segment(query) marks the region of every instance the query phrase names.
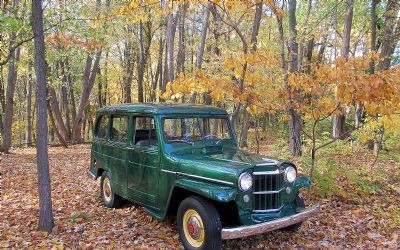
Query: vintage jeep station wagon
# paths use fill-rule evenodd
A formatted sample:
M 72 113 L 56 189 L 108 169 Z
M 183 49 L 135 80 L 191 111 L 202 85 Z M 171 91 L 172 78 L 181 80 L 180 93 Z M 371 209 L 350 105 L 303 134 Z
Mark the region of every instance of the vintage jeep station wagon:
M 232 239 L 259 234 L 278 229 L 297 229 L 305 219 L 316 213 L 318 205 L 306 208 L 303 200 L 299 195 L 299 189 L 310 185 L 310 179 L 297 173 L 296 166 L 289 162 L 275 160 L 242 151 L 238 148 L 234 132 L 227 113 L 224 109 L 209 106 L 185 104 L 126 104 L 101 108 L 97 113 L 94 132 L 89 175 L 95 179 L 101 176 L 100 193 L 106 207 L 117 207 L 125 199 L 145 207 L 147 212 L 158 220 L 162 220 L 168 215 L 176 215 L 178 229 L 182 243 L 186 249 L 220 249 L 222 239 Z

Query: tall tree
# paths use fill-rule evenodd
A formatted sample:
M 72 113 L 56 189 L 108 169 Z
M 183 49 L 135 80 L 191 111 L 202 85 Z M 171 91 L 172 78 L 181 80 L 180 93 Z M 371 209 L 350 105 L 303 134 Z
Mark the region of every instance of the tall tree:
M 353 15 L 354 0 L 347 0 L 346 3 L 347 4 L 346 9 L 346 13 L 344 25 L 344 29 L 342 38 L 343 42 L 343 46 L 341 51 L 341 55 L 342 57 L 347 59 L 350 51 L 350 43 L 351 39 L 350 38 L 352 25 Z M 334 114 L 333 117 L 333 128 L 332 137 L 336 139 L 342 138 L 346 130 L 346 123 L 345 108 L 341 107 L 341 114 Z
M 31 61 L 29 64 L 29 70 L 26 87 L 26 130 L 25 135 L 26 143 L 28 147 L 32 146 L 32 119 L 31 115 L 32 111 L 31 105 L 32 107 L 32 95 L 33 79 L 32 74 L 33 66 Z
M 98 49 L 95 55 L 95 60 L 91 68 L 92 62 L 92 58 L 90 54 L 88 54 L 86 63 L 85 72 L 83 76 L 82 92 L 78 109 L 76 113 L 76 116 L 73 123 L 72 140 L 74 142 L 80 142 L 82 138 L 81 137 L 82 127 L 84 115 L 84 111 L 88 104 L 89 98 L 95 82 L 96 76 L 100 71 L 100 62 L 102 51 L 102 49 Z M 101 4 L 101 0 L 96 0 L 96 10 L 100 13 Z M 106 1 L 106 6 L 108 9 L 111 1 Z
M 204 10 L 202 22 L 202 27 L 200 39 L 198 46 L 197 54 L 195 64 L 195 68 L 197 69 L 201 69 L 203 58 L 205 46 L 206 39 L 207 35 L 207 31 L 209 26 L 209 18 L 211 9 L 213 5 L 211 2 L 204 8 Z M 193 103 L 196 101 L 196 97 L 197 93 L 193 93 L 191 97 L 190 98 L 190 102 Z
M 169 82 L 173 81 L 175 77 L 174 72 L 174 42 L 176 30 L 176 21 L 177 14 L 174 19 L 174 17 L 172 12 L 168 14 L 167 18 L 166 39 L 166 60 L 165 64 L 166 76 L 164 80 L 164 86 Z
M 289 143 L 291 155 L 296 156 L 301 156 L 302 152 L 301 128 L 302 124 L 302 119 L 300 114 L 293 108 L 291 104 L 292 88 L 287 81 L 286 86 L 289 98 L 289 104 L 287 108 L 288 117 L 289 139 Z M 295 73 L 298 69 L 298 54 L 297 31 L 296 10 L 297 0 L 289 0 L 289 14 L 288 12 L 289 20 L 289 40 L 288 44 L 289 60 L 289 73 Z
M 37 114 L 36 118 L 37 128 L 37 166 L 38 180 L 39 206 L 39 219 L 38 230 L 51 232 L 54 224 L 54 221 L 52 209 L 51 192 L 47 142 L 47 134 L 48 130 L 47 125 L 46 98 L 46 72 L 45 49 L 43 27 L 43 13 L 41 0 L 32 0 L 32 28 L 35 36 L 34 43 L 35 50 L 34 55 L 36 78 L 36 96 Z
M 19 47 L 10 52 L 8 68 L 7 84 L 5 98 L 4 115 L 2 123 L 2 140 L 1 151 L 8 153 L 11 147 L 12 143 L 12 124 L 14 112 L 14 94 L 17 81 L 17 62 L 19 61 L 20 53 L 20 49 Z M 17 18 L 19 4 L 19 0 L 13 0 L 11 12 L 13 18 Z M 15 32 L 11 32 L 9 45 L 10 49 L 14 44 L 16 37 Z
M 255 53 L 257 49 L 257 38 L 259 31 L 260 24 L 261 20 L 263 4 L 263 1 L 257 2 L 255 14 L 253 22 L 252 32 L 251 39 L 251 53 Z M 243 123 L 240 138 L 239 146 L 242 147 L 246 147 L 247 145 L 248 132 L 250 125 L 250 115 L 247 109 L 251 104 L 251 100 L 248 100 L 245 105 L 245 107 L 243 110 Z

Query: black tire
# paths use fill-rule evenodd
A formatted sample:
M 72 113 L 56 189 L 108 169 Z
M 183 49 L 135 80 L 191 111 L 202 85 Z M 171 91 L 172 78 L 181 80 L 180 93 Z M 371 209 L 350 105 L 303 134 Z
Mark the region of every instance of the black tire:
M 220 217 L 215 207 L 208 201 L 202 198 L 196 196 L 192 196 L 183 200 L 180 205 L 178 209 L 177 216 L 178 230 L 180 237 L 182 243 L 185 249 L 192 250 L 211 250 L 220 249 L 222 244 L 221 235 L 221 231 L 222 227 Z M 201 232 L 199 237 L 200 239 L 202 234 L 204 237 L 200 244 L 193 238 L 189 232 L 191 223 L 184 225 L 184 218 L 185 214 L 192 212 L 193 209 L 200 217 L 203 224 L 204 231 Z M 192 244 L 193 241 L 201 245 Z M 187 232 L 185 235 L 185 227 Z M 195 232 L 192 227 L 192 232 Z M 193 216 L 189 217 L 192 218 Z
M 112 187 L 112 183 L 111 176 L 108 171 L 104 171 L 102 174 L 100 184 L 100 194 L 103 202 L 106 207 L 111 208 L 115 208 L 119 207 L 122 203 L 122 198 L 113 192 Z M 108 182 L 109 184 L 109 189 L 108 194 L 106 194 L 106 190 L 104 190 L 104 186 L 105 182 Z
M 287 231 L 291 231 L 293 232 L 298 231 L 298 230 L 301 226 L 303 222 L 299 222 L 299 223 L 294 224 L 290 226 L 284 228 L 281 230 Z M 297 195 L 294 201 L 297 207 L 305 208 L 305 203 L 304 199 Z

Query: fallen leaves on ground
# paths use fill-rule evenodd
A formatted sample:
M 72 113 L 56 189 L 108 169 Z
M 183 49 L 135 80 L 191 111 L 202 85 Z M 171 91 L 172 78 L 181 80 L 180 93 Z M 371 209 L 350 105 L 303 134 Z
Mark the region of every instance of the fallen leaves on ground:
M 15 149 L 12 154 L 0 156 L 0 169 L 2 176 L 0 210 L 0 248 L 27 248 L 34 249 L 38 248 L 61 249 L 67 248 L 90 249 L 182 249 L 174 219 L 158 222 L 148 215 L 142 207 L 127 203 L 121 209 L 108 209 L 103 206 L 99 194 L 99 181 L 91 181 L 86 174 L 90 159 L 90 145 L 77 145 L 67 148 L 50 147 L 49 152 L 53 206 L 55 226 L 51 234 L 36 231 L 38 219 L 38 202 L 35 148 Z M 369 197 L 363 202 L 337 197 L 322 199 L 313 198 L 311 203 L 321 203 L 321 212 L 317 217 L 306 221 L 298 232 L 277 231 L 243 239 L 224 241 L 223 248 L 228 249 L 298 249 L 364 248 L 369 249 L 381 248 L 398 249 L 400 231 L 384 212 L 398 211 L 400 196 L 396 185 L 389 181 L 387 187 L 393 192 L 386 197 L 378 194 L 373 197 Z M 376 213 L 376 209 L 383 210 Z

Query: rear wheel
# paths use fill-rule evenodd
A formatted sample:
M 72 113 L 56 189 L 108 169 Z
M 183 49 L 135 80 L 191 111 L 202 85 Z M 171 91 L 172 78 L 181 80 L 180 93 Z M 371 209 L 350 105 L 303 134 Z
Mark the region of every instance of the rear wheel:
M 101 178 L 100 187 L 100 194 L 102 199 L 105 206 L 109 208 L 115 208 L 119 207 L 122 202 L 122 198 L 115 194 L 112 189 L 112 183 L 110 174 L 106 171 L 105 170 L 102 174 Z
M 299 223 L 294 224 L 287 227 L 283 228 L 283 230 L 288 231 L 297 231 L 301 226 L 303 222 L 299 222 Z M 305 208 L 305 203 L 304 199 L 297 195 L 295 200 L 294 203 L 295 203 L 297 207 Z
M 202 198 L 195 196 L 184 199 L 178 209 L 177 217 L 178 229 L 182 243 L 185 248 L 191 250 L 196 249 L 220 249 L 222 241 L 221 238 L 221 224 L 220 217 L 215 207 L 208 201 Z

